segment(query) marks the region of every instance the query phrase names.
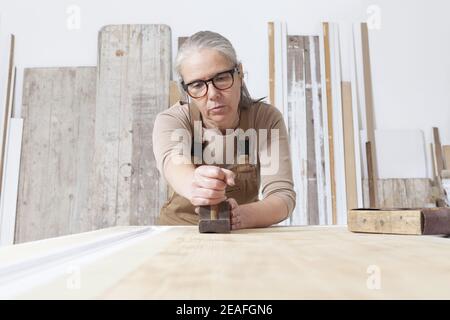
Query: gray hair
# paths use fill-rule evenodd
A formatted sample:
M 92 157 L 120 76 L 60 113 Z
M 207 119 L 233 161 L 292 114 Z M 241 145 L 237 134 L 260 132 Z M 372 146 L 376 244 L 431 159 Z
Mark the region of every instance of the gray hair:
M 175 72 L 178 78 L 178 83 L 180 91 L 183 92 L 181 84 L 183 80 L 181 74 L 181 68 L 184 61 L 192 52 L 202 49 L 212 49 L 216 50 L 224 56 L 231 63 L 238 67 L 241 63 L 238 59 L 234 48 L 229 40 L 220 34 L 210 31 L 200 31 L 187 38 L 178 51 L 175 61 Z M 239 104 L 239 107 L 248 107 L 254 103 L 262 101 L 264 99 L 254 99 L 251 97 L 246 85 L 243 80 L 241 90 L 241 96 Z

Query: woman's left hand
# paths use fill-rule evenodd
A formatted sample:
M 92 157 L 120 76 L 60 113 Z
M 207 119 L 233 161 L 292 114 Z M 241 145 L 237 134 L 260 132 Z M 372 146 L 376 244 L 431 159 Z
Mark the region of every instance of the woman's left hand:
M 232 230 L 243 229 L 248 228 L 250 227 L 250 223 L 248 215 L 246 215 L 245 210 L 243 207 L 238 205 L 237 201 L 233 198 L 228 198 L 226 201 L 230 204 L 231 208 L 231 226 Z

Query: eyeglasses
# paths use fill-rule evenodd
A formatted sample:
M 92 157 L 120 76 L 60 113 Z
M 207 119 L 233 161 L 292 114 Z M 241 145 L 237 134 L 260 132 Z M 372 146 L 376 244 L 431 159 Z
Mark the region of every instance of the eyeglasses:
M 220 90 L 224 90 L 228 89 L 232 87 L 234 83 L 234 74 L 237 70 L 239 72 L 236 66 L 234 68 L 217 74 L 213 77 L 207 80 L 198 80 L 185 84 L 184 81 L 181 83 L 184 90 L 193 98 L 200 98 L 206 96 L 209 87 L 208 83 L 211 82 L 216 89 Z

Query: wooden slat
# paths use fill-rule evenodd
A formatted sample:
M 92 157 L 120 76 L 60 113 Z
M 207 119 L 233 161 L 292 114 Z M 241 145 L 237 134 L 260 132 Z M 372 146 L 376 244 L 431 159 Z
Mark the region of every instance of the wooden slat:
M 127 241 L 108 254 L 95 257 L 95 253 L 88 256 L 91 260 L 81 265 L 79 259 L 68 259 L 68 265 L 81 266 L 81 286 L 75 290 L 68 290 L 68 281 L 73 274 L 68 274 L 66 265 L 54 274 L 52 279 L 42 279 L 42 272 L 37 272 L 35 276 L 41 278 L 41 284 L 31 288 L 20 282 L 22 293 L 13 298 L 66 299 L 122 299 L 362 299 L 449 299 L 450 265 L 450 252 L 448 248 L 448 239 L 436 236 L 419 237 L 352 233 L 344 227 L 284 227 L 242 230 L 228 234 L 198 234 L 198 228 L 190 225 L 165 229 L 156 236 L 146 235 Z M 100 231 L 103 238 L 109 230 L 109 237 L 118 236 L 118 231 L 114 229 L 99 231 L 8 248 L 0 249 L 0 258 L 29 258 L 28 253 L 39 251 L 45 254 L 45 246 L 64 250 L 63 241 L 66 247 L 85 243 L 88 234 L 94 241 Z M 421 257 L 412 263 L 410 257 Z
M 156 168 L 152 147 L 152 135 L 153 125 L 156 115 L 167 108 L 169 104 L 169 85 L 171 69 L 171 31 L 167 25 L 111 25 L 103 28 L 99 33 L 99 46 L 97 90 L 97 105 L 94 166 L 96 170 L 90 183 L 93 187 L 90 202 L 95 228 L 117 225 L 146 225 L 155 223 L 166 197 L 166 185 Z
M 332 208 L 332 224 L 336 224 L 337 222 L 336 190 L 335 165 L 334 158 L 334 154 L 333 111 L 333 100 L 332 96 L 331 75 L 331 61 L 330 42 L 329 27 L 329 23 L 325 22 L 323 25 L 325 67 L 326 99 L 327 103 L 327 109 L 328 141 L 329 149 L 330 171 L 331 196 Z
M 377 157 L 376 152 L 375 129 L 376 128 L 374 111 L 373 100 L 371 66 L 369 45 L 368 28 L 367 23 L 361 23 L 361 31 L 362 53 L 363 57 L 364 79 L 365 112 L 366 118 L 366 127 L 368 138 L 371 147 L 370 151 L 372 164 L 372 168 L 371 173 L 372 175 L 369 179 L 376 181 L 378 178 Z M 371 192 L 374 199 L 374 203 L 376 203 L 377 193 L 376 186 Z
M 313 86 L 312 73 L 316 73 L 316 69 L 312 70 L 311 60 L 311 56 L 317 53 L 311 50 L 315 45 L 310 43 L 316 40 L 312 37 L 305 36 L 303 40 L 304 44 L 303 54 L 304 58 L 304 74 L 306 109 L 305 109 L 307 148 L 307 169 L 306 173 L 307 179 L 308 218 L 308 225 L 315 225 L 319 224 L 318 197 L 316 152 L 315 147 L 316 149 L 314 126 L 315 126 L 313 110 L 313 99 L 317 99 L 313 95 Z M 317 86 L 317 82 L 313 85 Z
M 269 103 L 273 105 L 275 104 L 275 44 L 274 35 L 275 31 L 273 22 L 268 22 L 268 37 L 269 59 Z
M 343 119 L 344 139 L 345 161 L 345 171 L 347 206 L 348 209 L 353 209 L 358 207 L 358 199 L 357 190 L 355 153 L 353 124 L 352 101 L 352 88 L 350 82 L 341 82 L 342 96 L 342 105 Z
M 375 187 L 376 189 L 376 180 L 373 179 L 374 175 L 373 174 L 373 162 L 371 148 L 371 142 L 367 140 L 366 145 L 366 149 L 367 167 L 368 171 L 369 191 L 369 204 L 370 208 L 375 208 L 376 206 Z
M 445 169 L 450 170 L 450 145 L 444 145 L 443 147 L 442 145 L 443 152 L 443 156 L 445 164 Z
M 93 146 L 95 113 L 96 67 L 84 67 L 80 68 L 45 68 L 25 69 L 22 112 L 24 120 L 22 154 L 21 159 L 15 242 L 22 242 L 91 230 L 91 216 L 87 213 L 88 187 L 88 179 L 91 173 L 91 166 L 93 159 Z

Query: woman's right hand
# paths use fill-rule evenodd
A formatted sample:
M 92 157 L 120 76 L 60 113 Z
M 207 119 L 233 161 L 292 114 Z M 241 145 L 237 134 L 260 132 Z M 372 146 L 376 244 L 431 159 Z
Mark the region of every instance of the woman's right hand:
M 231 170 L 209 165 L 202 165 L 195 169 L 191 186 L 190 201 L 194 206 L 214 205 L 226 200 L 225 192 L 227 185 L 233 186 L 235 183 L 234 179 L 235 175 Z

